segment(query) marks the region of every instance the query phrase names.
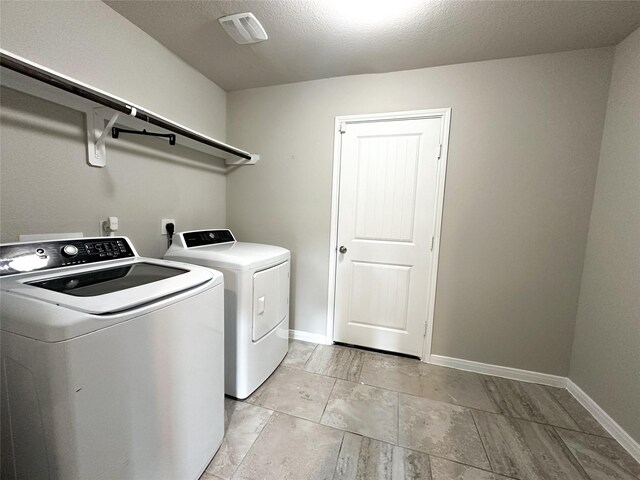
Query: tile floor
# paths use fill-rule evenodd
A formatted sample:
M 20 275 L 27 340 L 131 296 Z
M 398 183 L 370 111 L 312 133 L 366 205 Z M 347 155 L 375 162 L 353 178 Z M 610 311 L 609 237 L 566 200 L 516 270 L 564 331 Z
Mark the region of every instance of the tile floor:
M 338 346 L 326 346 L 291 340 L 289 353 L 277 370 L 256 392 L 244 401 L 227 398 L 225 416 L 226 436 L 220 449 L 200 480 L 332 480 L 418 479 L 433 480 L 640 480 L 640 466 L 566 390 L 482 375 L 430 365 L 414 360 Z

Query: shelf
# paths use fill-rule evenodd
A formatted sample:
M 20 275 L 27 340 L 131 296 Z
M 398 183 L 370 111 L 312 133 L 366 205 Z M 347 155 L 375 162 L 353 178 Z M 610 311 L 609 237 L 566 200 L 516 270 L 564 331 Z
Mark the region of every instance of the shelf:
M 163 117 L 135 104 L 30 61 L 0 48 L 0 83 L 5 86 L 85 113 L 87 118 L 87 159 L 89 164 L 96 167 L 106 167 L 106 152 L 105 141 L 114 125 L 141 130 L 152 125 L 157 133 L 168 133 L 175 134 L 175 143 L 220 158 L 224 158 L 227 165 L 252 165 L 258 161 L 259 156 L 216 140 Z

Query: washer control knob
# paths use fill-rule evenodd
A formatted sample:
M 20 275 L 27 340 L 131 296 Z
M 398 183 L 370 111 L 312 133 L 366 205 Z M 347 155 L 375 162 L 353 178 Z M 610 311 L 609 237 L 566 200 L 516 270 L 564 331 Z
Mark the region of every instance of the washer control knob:
M 72 245 L 65 245 L 62 249 L 62 254 L 67 257 L 73 257 L 77 255 L 78 254 L 78 250 L 76 246 Z

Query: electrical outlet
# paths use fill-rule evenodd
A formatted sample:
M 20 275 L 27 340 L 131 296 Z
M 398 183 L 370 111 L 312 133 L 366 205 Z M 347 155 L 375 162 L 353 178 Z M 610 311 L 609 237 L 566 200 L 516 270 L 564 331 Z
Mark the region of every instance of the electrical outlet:
M 118 217 L 111 216 L 106 219 L 108 220 L 103 220 L 99 221 L 99 236 L 112 236 L 118 229 Z
M 167 235 L 166 226 L 169 223 L 173 223 L 175 228 L 176 223 L 175 220 L 176 219 L 162 219 L 161 222 L 161 235 Z

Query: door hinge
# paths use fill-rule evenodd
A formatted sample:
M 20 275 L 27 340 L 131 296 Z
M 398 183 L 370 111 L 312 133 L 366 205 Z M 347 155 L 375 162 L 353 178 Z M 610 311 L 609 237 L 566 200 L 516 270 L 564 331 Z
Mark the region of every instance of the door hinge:
M 442 144 L 439 144 L 438 150 L 437 159 L 441 159 L 442 153 Z
M 427 323 L 425 320 L 424 325 L 423 337 L 425 337 L 427 333 L 427 331 L 428 321 Z
M 435 238 L 433 235 L 431 238 L 430 249 L 430 251 L 433 251 L 434 247 Z
M 345 124 L 344 122 L 339 124 L 339 128 L 338 129 L 339 133 L 343 134 L 346 133 L 346 122 Z

